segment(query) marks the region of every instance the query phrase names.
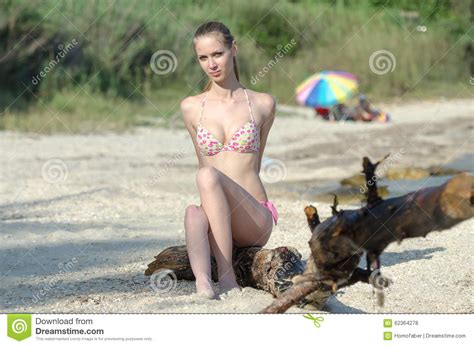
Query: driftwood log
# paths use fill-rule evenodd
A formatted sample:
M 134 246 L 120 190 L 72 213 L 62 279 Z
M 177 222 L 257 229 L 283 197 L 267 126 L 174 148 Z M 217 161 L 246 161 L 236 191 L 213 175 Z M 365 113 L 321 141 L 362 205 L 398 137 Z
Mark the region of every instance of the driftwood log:
M 366 178 L 366 188 L 367 206 L 356 210 L 337 210 L 337 198 L 332 208 L 333 216 L 320 223 L 315 207 L 311 206 L 304 208 L 312 234 L 309 244 L 311 252 L 303 274 L 292 279 L 295 284 L 277 298 L 273 303 L 262 311 L 266 313 L 280 313 L 308 298 L 315 307 L 323 305 L 328 297 L 339 288 L 362 282 L 372 284 L 377 295 L 379 306 L 383 304 L 383 288 L 388 286 L 390 280 L 382 276 L 379 256 L 389 244 L 395 241 L 399 243 L 404 239 L 424 236 L 433 231 L 439 231 L 449 228 L 462 221 L 474 216 L 474 177 L 465 173 L 457 175 L 443 185 L 425 188 L 402 196 L 385 200 L 378 196 L 375 171 L 381 161 L 373 164 L 366 156 L 363 161 L 363 172 Z M 358 268 L 361 257 L 365 252 L 367 260 L 367 268 Z
M 269 292 L 276 298 L 293 284 L 291 278 L 303 273 L 304 269 L 304 264 L 301 259 L 301 255 L 296 249 L 289 247 L 280 247 L 271 250 L 258 247 L 249 247 L 245 248 L 234 248 L 233 257 L 233 266 L 238 284 L 242 287 L 251 287 Z M 178 279 L 189 280 L 196 280 L 192 272 L 186 246 L 179 246 L 169 247 L 156 256 L 154 261 L 148 265 L 145 275 L 149 276 L 161 270 L 172 270 Z M 214 257 L 211 257 L 211 271 L 213 280 L 217 282 L 217 265 Z
M 384 200 L 378 195 L 375 171 L 381 161 L 373 164 L 366 156 L 363 160 L 363 170 L 366 180 L 366 206 L 355 210 L 338 210 L 337 196 L 331 209 L 333 216 L 321 223 L 316 207 L 308 206 L 304 209 L 312 236 L 309 242 L 311 255 L 306 263 L 302 261 L 300 253 L 295 248 L 285 247 L 270 249 L 255 247 L 234 249 L 233 264 L 239 285 L 252 287 L 270 292 L 277 299 L 261 312 L 268 313 L 282 313 L 293 305 L 304 306 L 308 304 L 317 309 L 322 308 L 328 299 L 337 289 L 360 282 L 371 284 L 374 288 L 379 305 L 383 305 L 384 299 L 383 290 L 391 282 L 381 274 L 379 256 L 390 243 L 396 241 L 400 243 L 403 239 L 424 236 L 433 231 L 441 231 L 473 216 L 474 192 L 473 187 L 474 177 L 467 174 L 459 174 L 443 185 L 421 189 L 403 196 Z M 155 261 L 149 264 L 144 275 L 151 275 L 157 271 L 164 269 L 173 270 L 177 279 L 194 280 L 185 246 L 174 246 L 166 249 L 155 257 Z M 217 267 L 215 261 L 211 259 L 213 280 L 217 279 Z M 367 268 L 358 267 L 361 258 L 365 253 L 367 261 Z

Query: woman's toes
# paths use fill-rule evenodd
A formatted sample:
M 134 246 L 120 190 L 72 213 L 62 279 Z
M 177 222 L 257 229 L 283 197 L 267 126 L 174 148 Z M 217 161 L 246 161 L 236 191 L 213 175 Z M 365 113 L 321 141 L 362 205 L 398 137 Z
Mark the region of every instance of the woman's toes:
M 197 295 L 208 299 L 213 299 L 217 298 L 214 290 L 211 283 L 209 282 L 200 282 L 196 281 L 196 287 Z
M 235 282 L 233 283 L 220 283 L 220 294 L 225 293 L 232 290 L 236 290 L 241 291 L 241 287 Z
M 200 297 L 208 299 L 216 299 L 217 297 L 216 293 L 212 290 L 207 290 L 203 291 L 197 292 L 197 295 Z

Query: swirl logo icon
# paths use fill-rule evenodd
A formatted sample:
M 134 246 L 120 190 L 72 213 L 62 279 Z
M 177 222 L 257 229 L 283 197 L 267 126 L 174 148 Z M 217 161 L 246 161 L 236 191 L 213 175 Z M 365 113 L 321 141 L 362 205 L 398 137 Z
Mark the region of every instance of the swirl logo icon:
M 66 180 L 68 175 L 68 168 L 64 161 L 60 159 L 50 159 L 43 164 L 41 172 L 42 174 L 42 178 L 47 182 L 53 184 L 60 183 Z
M 9 314 L 7 317 L 7 335 L 12 338 L 18 341 L 21 341 L 31 336 L 31 314 Z
M 276 183 L 285 180 L 287 173 L 287 168 L 283 161 L 277 159 L 265 158 L 262 163 L 261 176 L 262 180 L 266 183 Z
M 175 289 L 177 285 L 177 277 L 173 270 L 167 269 L 159 269 L 152 274 L 150 278 L 150 283 L 151 287 L 155 292 L 160 293 L 166 293 L 171 291 Z
M 370 70 L 374 73 L 378 75 L 382 75 L 394 71 L 396 66 L 396 59 L 394 55 L 391 51 L 387 50 L 379 50 L 372 53 L 369 59 L 369 64 Z
M 166 50 L 157 50 L 152 56 L 150 62 L 150 66 L 153 72 L 159 75 L 164 75 L 175 71 L 177 66 L 177 59 L 175 55 L 172 51 Z

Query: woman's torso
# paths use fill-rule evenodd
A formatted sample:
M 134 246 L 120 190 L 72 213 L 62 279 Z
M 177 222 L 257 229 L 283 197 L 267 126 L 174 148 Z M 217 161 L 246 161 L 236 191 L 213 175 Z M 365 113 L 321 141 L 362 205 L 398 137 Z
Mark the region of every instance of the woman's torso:
M 198 145 L 207 138 L 207 145 L 210 136 L 211 141 L 218 142 L 217 146 L 224 150 L 215 149 L 209 150 L 204 145 L 198 149 L 203 166 L 212 166 L 228 176 L 242 187 L 258 200 L 267 200 L 266 192 L 258 174 L 258 167 L 260 160 L 257 143 L 260 139 L 259 133 L 262 121 L 262 116 L 254 106 L 254 94 L 246 89 L 247 95 L 241 95 L 232 102 L 222 102 L 204 93 L 196 96 L 199 101 L 197 120 L 193 125 L 196 130 Z M 251 132 L 254 127 L 256 132 L 254 136 L 248 138 L 244 145 L 239 146 L 239 142 L 235 136 L 245 132 Z M 201 153 L 203 149 L 206 154 Z

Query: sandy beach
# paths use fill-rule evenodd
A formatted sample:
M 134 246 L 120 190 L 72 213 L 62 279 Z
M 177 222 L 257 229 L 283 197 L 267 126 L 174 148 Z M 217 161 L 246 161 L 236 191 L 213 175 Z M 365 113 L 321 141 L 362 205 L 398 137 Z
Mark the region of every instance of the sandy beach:
M 147 264 L 165 247 L 185 244 L 183 220 L 186 205 L 199 202 L 195 179 L 197 164 L 193 147 L 187 131 L 178 125 L 173 128 L 138 128 L 125 134 L 59 135 L 43 135 L 0 132 L 0 284 L 0 308 L 2 312 L 63 312 L 86 313 L 130 312 L 177 313 L 256 313 L 274 300 L 269 293 L 249 288 L 213 301 L 200 299 L 195 294 L 194 282 L 178 281 L 168 292 L 156 292 L 143 274 Z M 270 199 L 276 203 L 281 218 L 266 247 L 270 248 L 285 245 L 297 248 L 305 260 L 309 255 L 308 241 L 310 237 L 303 210 L 306 205 L 313 204 L 318 208 L 323 219 L 331 215 L 329 203 L 318 198 L 311 187 L 327 186 L 360 171 L 363 155 L 376 160 L 387 154 L 401 153 L 393 167 L 427 167 L 450 164 L 463 157 L 470 158 L 466 165 L 473 170 L 474 100 L 458 99 L 383 105 L 394 121 L 390 124 L 332 123 L 316 119 L 311 110 L 292 111 L 286 107 L 280 108 L 268 140 L 261 174 Z M 358 284 L 341 290 L 327 302 L 324 311 L 338 313 L 473 313 L 473 264 L 472 247 L 474 218 L 461 223 L 447 231 L 431 233 L 427 237 L 390 245 L 381 257 L 383 273 L 395 282 L 386 292 L 386 306 L 378 308 L 370 286 Z M 428 177 L 421 182 L 425 186 L 431 186 L 436 180 Z M 360 203 L 355 200 L 351 205 L 341 205 L 342 209 L 359 207 Z M 294 307 L 287 312 L 307 312 L 311 310 Z

